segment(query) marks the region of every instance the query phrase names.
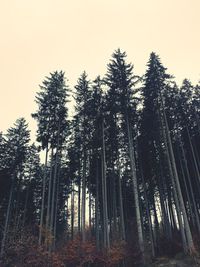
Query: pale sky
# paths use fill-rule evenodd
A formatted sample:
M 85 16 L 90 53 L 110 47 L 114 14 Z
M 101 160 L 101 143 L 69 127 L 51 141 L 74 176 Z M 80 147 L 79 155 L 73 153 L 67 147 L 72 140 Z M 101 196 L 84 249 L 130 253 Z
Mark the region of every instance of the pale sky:
M 189 78 L 195 85 L 200 79 L 200 0 L 0 0 L 0 129 L 4 132 L 14 123 L 16 119 L 23 116 L 29 122 L 29 126 L 32 131 L 32 138 L 34 139 L 36 124 L 30 115 L 36 108 L 34 101 L 35 95 L 39 88 L 38 86 L 49 73 L 56 70 L 64 70 L 71 89 L 75 84 L 80 74 L 85 70 L 92 81 L 98 74 L 104 75 L 106 71 L 106 66 L 109 61 L 114 50 L 120 48 L 128 53 L 127 61 L 134 63 L 135 74 L 144 74 L 149 56 L 152 50 L 159 54 L 163 65 L 168 68 L 168 72 L 174 75 L 179 84 L 185 78 Z

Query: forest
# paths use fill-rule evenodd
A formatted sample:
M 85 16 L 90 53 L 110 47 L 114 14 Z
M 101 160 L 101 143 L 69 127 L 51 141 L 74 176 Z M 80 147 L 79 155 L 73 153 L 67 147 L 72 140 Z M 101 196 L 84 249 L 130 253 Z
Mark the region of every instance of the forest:
M 37 105 L 37 110 L 33 110 L 32 117 L 37 123 L 36 141 L 32 143 L 27 121 L 22 117 L 17 119 L 14 125 L 9 128 L 6 133 L 0 132 L 0 267 L 107 267 L 156 266 L 156 260 L 162 258 L 184 257 L 191 262 L 183 266 L 200 266 L 200 137 L 200 83 L 194 85 L 186 78 L 179 87 L 173 75 L 169 74 L 156 53 L 151 53 L 143 76 L 135 75 L 133 64 L 128 61 L 126 52 L 116 49 L 107 64 L 107 73 L 102 77 L 98 76 L 92 82 L 85 71 L 80 75 L 74 88 L 70 88 L 64 71 L 56 71 L 49 74 L 41 83 L 34 100 Z

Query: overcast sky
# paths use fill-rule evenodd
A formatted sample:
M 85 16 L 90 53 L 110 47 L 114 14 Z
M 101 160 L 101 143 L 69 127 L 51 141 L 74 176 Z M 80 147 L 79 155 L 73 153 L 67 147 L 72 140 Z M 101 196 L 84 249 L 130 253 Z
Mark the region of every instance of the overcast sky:
M 119 47 L 127 52 L 127 59 L 134 64 L 135 74 L 144 74 L 150 52 L 154 51 L 160 55 L 162 63 L 168 68 L 168 72 L 174 75 L 179 84 L 186 77 L 196 84 L 200 77 L 200 0 L 0 0 L 0 130 L 6 131 L 14 123 L 17 118 L 24 116 L 27 120 L 32 131 L 32 137 L 34 137 L 36 124 L 31 118 L 30 114 L 36 110 L 36 105 L 34 101 L 35 94 L 39 90 L 38 86 L 49 73 L 56 70 L 64 70 L 70 87 L 74 86 L 79 76 L 85 69 L 91 80 L 99 74 L 103 75 L 106 71 L 106 66 L 114 50 Z

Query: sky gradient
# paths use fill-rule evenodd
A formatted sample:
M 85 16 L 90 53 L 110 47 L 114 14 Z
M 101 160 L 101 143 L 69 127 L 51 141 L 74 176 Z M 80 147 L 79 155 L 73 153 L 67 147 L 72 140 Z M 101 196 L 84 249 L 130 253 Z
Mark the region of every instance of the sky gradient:
M 49 73 L 56 70 L 61 70 L 65 71 L 69 86 L 73 88 L 80 74 L 85 70 L 92 81 L 98 74 L 104 75 L 106 71 L 106 66 L 109 61 L 114 50 L 120 47 L 127 52 L 127 60 L 133 63 L 135 74 L 144 74 L 150 52 L 154 51 L 159 54 L 162 62 L 170 74 L 174 75 L 179 85 L 184 78 L 189 78 L 195 85 L 200 79 L 200 15 L 200 0 L 194 0 L 114 0 L 0 0 L 0 79 L 1 83 L 0 90 L 0 129 L 4 132 L 14 123 L 16 119 L 23 116 L 29 123 L 29 127 L 32 131 L 32 138 L 34 139 L 36 124 L 29 114 L 36 110 L 36 105 L 34 101 L 35 95 L 39 88 L 38 86 Z

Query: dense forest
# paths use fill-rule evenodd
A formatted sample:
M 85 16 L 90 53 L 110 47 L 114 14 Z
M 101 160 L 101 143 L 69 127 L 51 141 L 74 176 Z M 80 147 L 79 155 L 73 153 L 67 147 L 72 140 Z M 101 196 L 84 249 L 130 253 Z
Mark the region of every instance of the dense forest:
M 91 81 L 85 71 L 80 75 L 74 88 L 69 88 L 64 71 L 55 71 L 42 81 L 35 98 L 37 109 L 31 114 L 37 123 L 37 140 L 31 145 L 28 124 L 24 118 L 17 119 L 14 125 L 8 129 L 6 133 L 0 132 L 0 265 L 7 267 L 24 267 L 28 266 L 39 267 L 114 266 L 118 267 L 147 266 L 157 258 L 163 256 L 172 257 L 179 253 L 198 259 L 200 243 L 200 84 L 193 85 L 188 79 L 184 79 L 181 86 L 177 85 L 174 78 L 162 64 L 158 55 L 151 53 L 144 76 L 136 75 L 132 64 L 127 62 L 126 53 L 118 49 L 113 54 L 107 66 L 107 72 L 104 77 L 97 76 L 95 80 Z M 40 160 L 42 153 L 44 160 Z

